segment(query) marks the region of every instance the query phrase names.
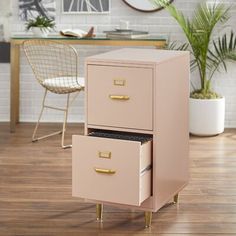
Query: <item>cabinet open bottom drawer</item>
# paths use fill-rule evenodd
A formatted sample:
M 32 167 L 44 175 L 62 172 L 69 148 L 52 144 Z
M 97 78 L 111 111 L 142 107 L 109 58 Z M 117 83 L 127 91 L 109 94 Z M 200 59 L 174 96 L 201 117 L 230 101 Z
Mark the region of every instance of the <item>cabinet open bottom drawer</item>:
M 95 135 L 96 136 L 84 136 L 74 135 L 72 143 L 72 195 L 78 197 L 94 200 L 110 202 L 137 206 L 141 205 L 142 202 L 151 196 L 151 165 L 152 147 L 150 139 L 137 141 L 120 139 L 112 138 L 103 137 Z

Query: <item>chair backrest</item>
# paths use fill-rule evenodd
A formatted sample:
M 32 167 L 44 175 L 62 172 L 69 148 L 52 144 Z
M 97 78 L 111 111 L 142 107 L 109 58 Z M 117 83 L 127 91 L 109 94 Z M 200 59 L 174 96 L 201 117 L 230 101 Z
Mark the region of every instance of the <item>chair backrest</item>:
M 44 81 L 48 79 L 60 79 L 61 86 L 56 86 L 58 87 L 48 90 L 54 90 L 51 92 L 60 93 L 65 93 L 68 91 L 63 91 L 67 88 L 68 79 L 73 78 L 78 78 L 78 55 L 75 49 L 71 46 L 63 43 L 59 43 L 54 41 L 46 40 L 35 39 L 33 40 L 27 40 L 23 43 L 23 47 L 27 58 L 37 79 L 42 86 L 46 88 Z

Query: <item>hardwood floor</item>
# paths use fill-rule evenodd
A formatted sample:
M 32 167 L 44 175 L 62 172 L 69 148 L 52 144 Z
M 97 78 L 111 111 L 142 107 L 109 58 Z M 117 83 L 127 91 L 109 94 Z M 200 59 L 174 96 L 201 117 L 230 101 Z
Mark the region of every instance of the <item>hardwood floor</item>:
M 166 206 L 153 215 L 152 227 L 144 230 L 144 221 L 143 212 L 120 209 L 108 206 L 104 207 L 104 223 L 98 223 L 95 219 L 95 204 L 85 203 L 71 196 L 71 149 L 64 150 L 60 148 L 60 138 L 56 137 L 38 142 L 32 143 L 30 138 L 34 127 L 29 124 L 21 124 L 17 126 L 17 132 L 13 134 L 9 133 L 9 128 L 7 124 L 0 124 L 0 236 L 18 235 L 46 236 L 53 235 L 86 235 L 90 236 L 99 235 L 113 236 L 138 235 L 184 236 L 189 235 L 193 236 L 220 235 L 236 235 L 236 130 L 228 130 L 222 135 L 209 138 L 200 138 L 192 137 L 190 141 L 190 169 L 191 179 L 187 187 L 180 193 L 179 204 Z M 70 133 L 82 133 L 82 127 L 73 125 L 68 128 L 69 133 L 66 141 L 70 142 Z M 56 129 L 54 125 L 44 125 L 44 131 L 50 128 Z

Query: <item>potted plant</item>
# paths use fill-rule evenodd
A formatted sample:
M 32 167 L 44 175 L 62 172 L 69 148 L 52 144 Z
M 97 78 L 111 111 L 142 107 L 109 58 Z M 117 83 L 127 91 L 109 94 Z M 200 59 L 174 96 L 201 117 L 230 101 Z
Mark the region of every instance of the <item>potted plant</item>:
M 191 69 L 197 69 L 199 73 L 199 87 L 197 88 L 193 87 L 193 90 L 190 95 L 190 133 L 203 136 L 215 135 L 224 132 L 225 98 L 212 90 L 212 79 L 216 71 L 223 69 L 227 71 L 226 61 L 229 60 L 236 61 L 236 37 L 233 31 L 215 35 L 214 31 L 220 32 L 223 27 L 230 17 L 229 10 L 231 9 L 223 4 L 212 3 L 210 4 L 206 2 L 200 3 L 195 10 L 191 19 L 188 18 L 172 4 L 169 4 L 167 0 L 153 0 L 157 5 L 161 4 L 174 18 L 182 29 L 187 39 L 187 47 L 192 53 Z
M 48 19 L 47 17 L 41 16 L 37 16 L 36 18 L 28 20 L 28 22 L 26 24 L 26 30 L 32 30 L 34 35 L 38 37 L 47 37 L 48 33 L 50 29 L 54 29 L 55 25 L 55 23 L 53 19 Z

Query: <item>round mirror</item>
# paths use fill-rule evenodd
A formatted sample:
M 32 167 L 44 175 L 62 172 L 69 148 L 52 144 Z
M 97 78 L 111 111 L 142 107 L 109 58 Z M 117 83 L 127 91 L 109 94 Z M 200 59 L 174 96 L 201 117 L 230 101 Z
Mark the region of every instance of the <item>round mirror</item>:
M 155 6 L 157 5 L 151 2 L 153 1 L 147 0 L 123 0 L 126 4 L 136 10 L 144 12 L 152 12 L 157 11 L 161 9 L 163 8 L 160 6 Z M 174 1 L 173 0 L 169 0 L 170 3 Z

